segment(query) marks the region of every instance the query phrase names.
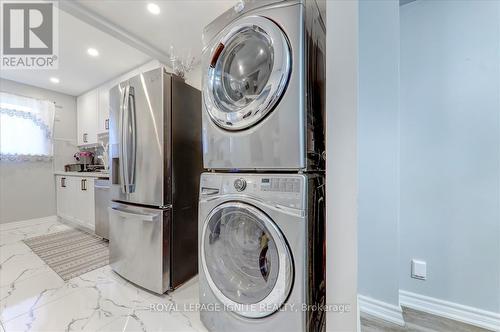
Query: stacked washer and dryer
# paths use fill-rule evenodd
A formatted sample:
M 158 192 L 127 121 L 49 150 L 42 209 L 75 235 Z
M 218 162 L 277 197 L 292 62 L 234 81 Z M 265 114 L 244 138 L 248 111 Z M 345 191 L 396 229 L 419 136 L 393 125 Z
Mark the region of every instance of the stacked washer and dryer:
M 203 159 L 206 172 L 201 175 L 199 210 L 199 272 L 201 320 L 210 331 L 321 331 L 324 327 L 324 313 L 321 308 L 325 298 L 325 249 L 324 245 L 325 199 L 324 177 L 325 161 L 324 105 L 325 97 L 325 27 L 315 0 L 261 0 L 240 2 L 205 28 L 204 36 L 202 96 L 203 102 Z

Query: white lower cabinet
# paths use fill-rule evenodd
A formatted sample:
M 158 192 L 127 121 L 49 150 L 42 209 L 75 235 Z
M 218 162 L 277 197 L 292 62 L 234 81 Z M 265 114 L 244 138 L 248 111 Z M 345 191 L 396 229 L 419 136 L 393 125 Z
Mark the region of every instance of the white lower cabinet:
M 66 219 L 69 215 L 71 210 L 70 206 L 69 193 L 70 191 L 68 177 L 64 176 L 56 176 L 56 187 L 57 209 L 57 215 L 61 217 Z
M 62 218 L 91 230 L 94 231 L 95 227 L 95 216 L 94 193 L 94 183 L 95 179 L 91 177 L 56 175 L 57 197 L 57 215 Z

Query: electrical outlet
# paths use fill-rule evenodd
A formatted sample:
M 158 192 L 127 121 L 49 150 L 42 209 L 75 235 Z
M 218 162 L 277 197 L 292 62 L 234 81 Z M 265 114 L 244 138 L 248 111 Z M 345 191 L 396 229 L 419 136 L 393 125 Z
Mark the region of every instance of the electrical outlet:
M 417 279 L 422 280 L 426 280 L 426 262 L 420 260 L 412 259 L 411 264 L 411 277 Z

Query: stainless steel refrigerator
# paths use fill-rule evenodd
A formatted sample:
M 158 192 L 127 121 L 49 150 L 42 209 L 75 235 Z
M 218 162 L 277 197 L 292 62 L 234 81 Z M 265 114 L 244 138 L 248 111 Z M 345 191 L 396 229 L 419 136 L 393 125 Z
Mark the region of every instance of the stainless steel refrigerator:
M 182 79 L 166 72 L 163 67 L 140 74 L 110 89 L 110 161 L 111 197 L 109 238 L 110 264 L 114 271 L 136 284 L 154 292 L 162 293 L 181 284 L 197 273 L 197 215 L 198 187 L 202 164 L 201 139 L 201 96 L 200 91 L 186 84 Z

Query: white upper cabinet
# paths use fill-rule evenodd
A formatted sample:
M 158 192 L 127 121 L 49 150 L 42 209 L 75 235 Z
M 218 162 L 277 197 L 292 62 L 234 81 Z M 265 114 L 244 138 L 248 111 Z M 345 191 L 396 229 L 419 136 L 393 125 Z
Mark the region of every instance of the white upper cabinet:
M 83 146 L 97 144 L 98 142 L 97 136 L 100 134 L 108 133 L 109 129 L 109 116 L 110 112 L 109 103 L 109 90 L 121 82 L 143 72 L 159 67 L 161 63 L 155 59 L 145 64 L 100 86 L 97 88 L 77 97 L 78 144 L 78 146 Z
M 78 145 L 81 146 L 95 144 L 99 141 L 97 139 L 98 134 L 107 133 L 109 128 L 109 87 L 106 85 L 93 90 L 92 90 L 77 98 L 78 130 Z
M 110 115 L 109 106 L 109 90 L 113 87 L 108 84 L 98 88 L 99 102 L 98 109 L 98 113 L 97 134 L 108 132 L 109 128 L 109 113 Z
M 82 145 L 89 145 L 97 143 L 97 132 L 98 110 L 98 90 L 96 89 L 88 92 L 78 97 L 77 98 L 77 117 L 78 137 L 77 141 L 79 146 Z

